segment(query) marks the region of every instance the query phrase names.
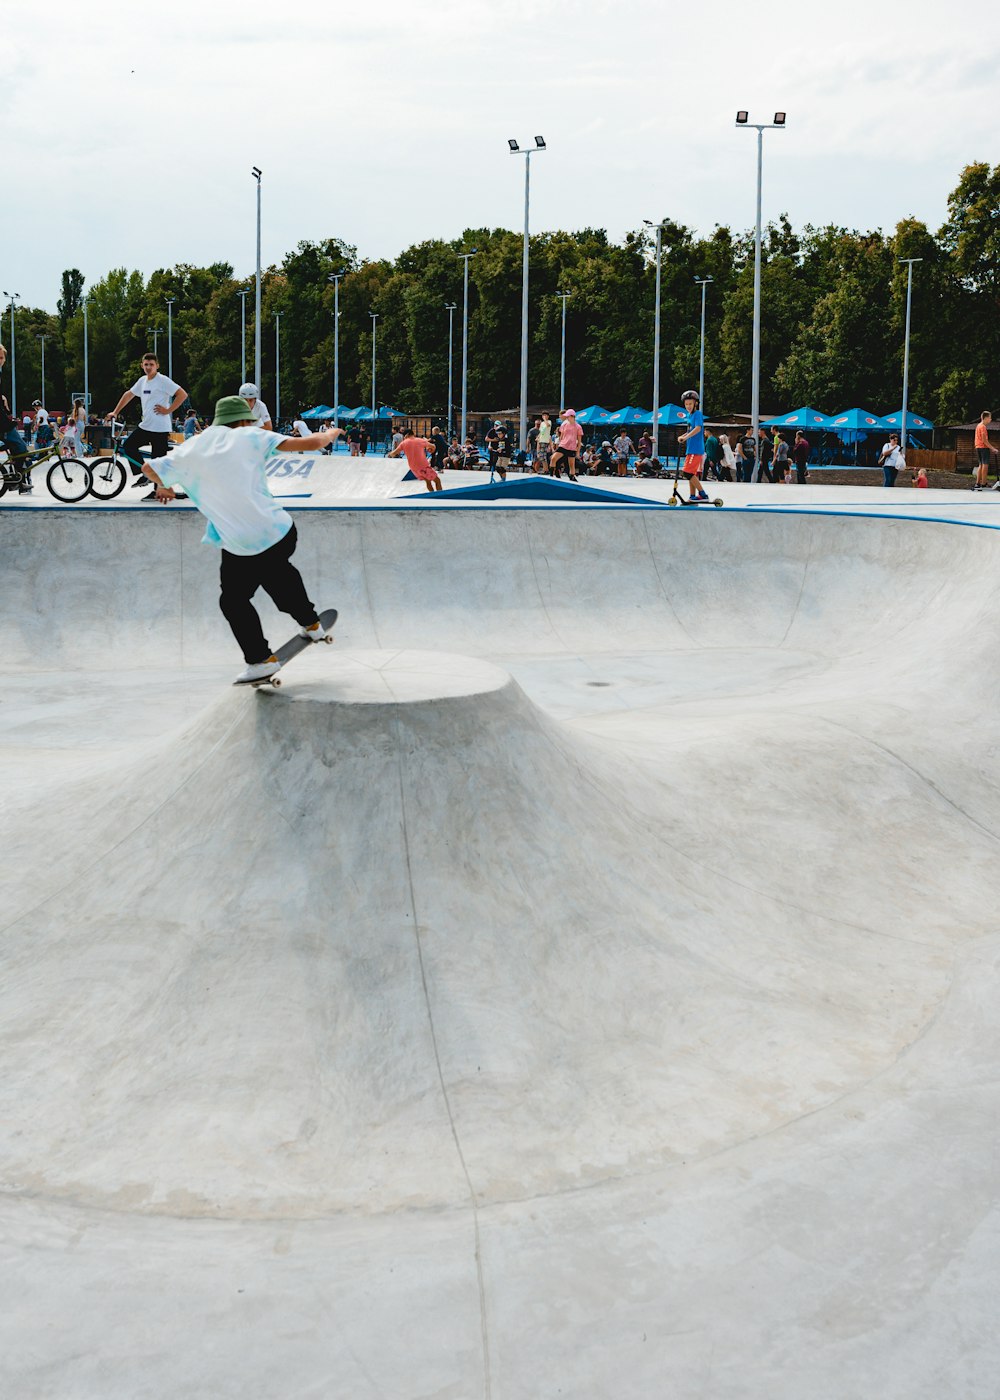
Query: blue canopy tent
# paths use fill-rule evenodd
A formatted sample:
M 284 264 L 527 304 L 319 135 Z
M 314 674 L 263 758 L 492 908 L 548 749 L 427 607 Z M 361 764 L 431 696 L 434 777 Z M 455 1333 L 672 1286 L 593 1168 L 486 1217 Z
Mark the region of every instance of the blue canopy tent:
M 388 405 L 382 405 L 375 416 L 379 421 L 389 421 L 408 416 Z
M 811 407 L 805 406 L 777 416 L 764 420 L 764 425 L 771 427 L 788 427 L 806 430 L 828 430 L 831 426 L 831 417 Z
M 833 432 L 845 443 L 853 442 L 855 446 L 855 464 L 859 461 L 860 445 L 871 433 L 891 431 L 890 425 L 880 416 L 862 408 L 853 408 L 832 416 L 829 425 L 829 430 Z
M 316 420 L 332 419 L 335 411 L 332 407 L 320 404 L 307 411 L 304 411 L 301 416 L 305 421 Z
M 682 424 L 687 425 L 690 418 L 684 409 L 672 403 L 667 403 L 659 409 L 659 420 L 660 426 L 673 426 Z M 651 415 L 649 419 L 650 425 L 652 421 Z
M 605 426 L 612 427 L 619 427 L 652 425 L 652 415 L 651 410 L 646 410 L 630 406 L 627 406 L 609 415 Z
M 578 411 L 576 417 L 578 423 L 584 425 L 602 425 L 607 423 L 611 417 L 611 412 L 598 405 L 594 404 L 585 409 Z
M 932 432 L 934 428 L 934 423 L 908 409 L 906 417 L 907 427 L 907 437 L 910 444 L 919 448 L 922 444 L 913 435 L 914 430 L 925 432 Z M 884 421 L 897 430 L 901 430 L 902 420 L 902 408 L 893 413 L 884 415 Z

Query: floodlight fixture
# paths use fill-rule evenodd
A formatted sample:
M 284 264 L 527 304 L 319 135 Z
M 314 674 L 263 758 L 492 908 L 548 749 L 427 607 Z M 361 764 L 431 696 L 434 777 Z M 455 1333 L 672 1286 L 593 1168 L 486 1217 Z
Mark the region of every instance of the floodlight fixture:
M 537 134 L 534 138 L 537 149 L 543 150 L 546 149 L 546 143 L 543 137 Z
M 748 110 L 739 110 L 736 115 L 736 125 L 747 125 L 749 116 Z
M 517 141 L 509 138 L 508 143 L 511 153 L 515 153 L 519 152 L 519 145 Z
M 786 119 L 786 113 L 782 111 L 780 112 L 775 112 L 773 121 L 776 127 L 781 127 L 785 125 Z
M 252 169 L 252 176 L 259 182 L 262 177 L 262 170 L 258 167 L 254 166 Z

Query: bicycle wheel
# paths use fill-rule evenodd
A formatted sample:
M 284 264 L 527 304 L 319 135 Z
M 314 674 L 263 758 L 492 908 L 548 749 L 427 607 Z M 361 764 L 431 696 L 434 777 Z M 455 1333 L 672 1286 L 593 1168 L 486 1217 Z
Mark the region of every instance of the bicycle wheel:
M 119 458 L 113 456 L 94 460 L 90 463 L 91 479 L 90 493 L 96 498 L 105 501 L 112 500 L 120 494 L 127 482 L 127 473 L 125 465 Z
M 87 464 L 75 458 L 64 458 L 56 461 L 48 470 L 46 476 L 46 484 L 50 493 L 58 500 L 64 503 L 76 503 L 83 499 L 90 491 L 92 482 L 91 471 Z

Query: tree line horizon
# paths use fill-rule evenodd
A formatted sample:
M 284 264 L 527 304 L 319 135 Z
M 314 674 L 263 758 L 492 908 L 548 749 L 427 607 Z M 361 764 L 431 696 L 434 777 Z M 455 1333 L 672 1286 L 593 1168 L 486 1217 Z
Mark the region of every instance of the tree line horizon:
M 921 258 L 914 270 L 909 406 L 940 423 L 965 421 L 1000 402 L 1000 169 L 982 161 L 966 166 L 948 200 L 946 221 L 935 234 L 919 219 L 902 218 L 892 233 L 806 225 L 797 233 L 785 213 L 766 226 L 762 250 L 761 411 L 777 413 L 807 404 L 832 413 L 856 405 L 891 412 L 901 401 L 906 274 L 901 258 Z M 444 304 L 455 301 L 453 403 L 460 400 L 463 251 L 479 249 L 470 262 L 468 408 L 477 412 L 515 406 L 519 398 L 522 233 L 504 229 L 466 229 L 460 238 L 419 242 L 393 259 L 368 260 L 337 237 L 303 242 L 262 273 L 262 398 L 274 409 L 274 313 L 281 313 L 281 403 L 284 416 L 317 403 L 333 404 L 333 287 L 328 274 L 344 271 L 340 286 L 340 401 L 345 404 L 371 403 L 371 311 L 377 312 L 377 399 L 408 412 L 444 415 L 448 394 L 448 314 Z M 238 279 L 230 262 L 204 267 L 182 264 L 150 274 L 116 267 L 88 287 L 79 269 L 64 270 L 56 312 L 18 306 L 16 325 L 18 408 L 40 396 L 40 335 L 46 335 L 46 402 L 57 409 L 83 389 L 83 297 L 87 298 L 91 408 L 105 413 L 139 373 L 139 356 L 153 345 L 148 327 L 160 327 L 159 356 L 167 370 L 166 299 L 173 298 L 173 375 L 202 414 L 240 385 L 240 288 L 247 288 L 246 377 L 253 379 L 253 273 Z M 531 235 L 529 294 L 529 394 L 532 404 L 558 401 L 561 307 L 557 290 L 572 292 L 567 304 L 567 399 L 573 406 L 651 406 L 655 239 L 642 227 L 614 244 L 602 228 Z M 660 399 L 673 401 L 698 379 L 701 297 L 694 278 L 710 276 L 706 321 L 705 408 L 712 417 L 746 411 L 750 396 L 753 276 L 753 233 L 718 224 L 705 238 L 678 222 L 663 221 Z M 10 311 L 7 307 L 0 337 L 9 346 Z

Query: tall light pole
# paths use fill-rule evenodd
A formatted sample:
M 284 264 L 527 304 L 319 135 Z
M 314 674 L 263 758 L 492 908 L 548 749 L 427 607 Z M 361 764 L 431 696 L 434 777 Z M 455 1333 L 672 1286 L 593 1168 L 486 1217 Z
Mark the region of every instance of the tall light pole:
M 254 381 L 259 391 L 261 383 L 261 189 L 262 171 L 255 165 L 252 169 L 252 175 L 256 182 L 256 266 L 255 289 L 255 329 L 254 352 Z
M 757 130 L 757 172 L 753 329 L 751 416 L 752 420 L 751 429 L 755 444 L 755 462 L 752 475 L 754 482 L 758 479 L 760 468 L 760 456 L 758 439 L 760 410 L 759 403 L 760 357 L 761 263 L 762 204 L 762 169 L 763 131 L 769 129 L 785 129 L 786 112 L 775 112 L 773 122 L 760 124 L 749 123 L 747 110 L 739 110 L 736 116 L 736 126 Z
M 567 300 L 573 294 L 570 290 L 556 292 L 556 296 L 560 298 L 562 303 L 561 316 L 561 357 L 559 405 L 561 413 L 565 406 L 566 339 L 566 326 Z
M 248 293 L 248 289 L 243 288 L 235 294 L 240 298 L 241 304 L 241 338 L 240 342 L 241 364 L 241 384 L 246 382 L 246 343 L 245 334 L 246 326 L 245 303 Z
M 905 458 L 907 436 L 908 391 L 909 377 L 909 351 L 913 265 L 923 260 L 922 258 L 899 259 L 908 266 L 905 323 L 903 381 L 902 392 L 901 427 L 901 444 Z
M 648 220 L 644 220 L 645 226 L 656 229 L 654 330 L 652 430 L 654 456 L 659 456 L 659 444 L 660 348 L 662 239 L 666 221 L 655 224 Z
M 41 334 L 36 337 L 41 342 L 41 382 L 40 401 L 43 408 L 45 407 L 45 342 L 47 338 L 47 334 Z
M 275 421 L 280 420 L 280 320 L 282 312 L 275 312 L 275 354 L 276 376 L 275 409 Z
M 155 328 L 151 327 L 147 327 L 147 334 L 151 334 L 153 338 L 153 355 L 158 358 L 158 336 L 162 333 L 164 328 L 160 327 Z
M 12 417 L 16 418 L 16 353 L 15 318 L 16 302 L 20 300 L 20 293 L 3 291 L 4 297 L 9 299 L 10 307 L 11 335 L 10 339 L 11 363 L 11 381 L 10 410 Z
M 701 288 L 700 354 L 699 363 L 699 408 L 704 414 L 704 381 L 705 347 L 706 305 L 706 286 L 714 281 L 713 277 L 709 276 L 704 278 L 694 278 L 695 284 Z
M 88 415 L 90 411 L 89 376 L 89 337 L 88 314 L 88 299 L 83 298 L 83 330 L 84 334 L 83 343 L 84 367 L 84 405 Z
M 374 424 L 376 411 L 376 325 L 379 313 L 369 312 L 372 323 L 372 361 L 371 384 L 371 398 L 372 420 Z
M 339 282 L 346 272 L 342 269 L 339 273 L 328 275 L 328 280 L 334 284 L 334 356 L 333 389 L 334 427 L 339 426 Z
M 535 136 L 535 147 L 521 150 L 517 141 L 508 138 L 509 153 L 525 156 L 525 206 L 522 269 L 522 299 L 519 434 L 519 446 L 522 451 L 527 450 L 527 391 L 528 359 L 528 308 L 529 250 L 530 176 L 530 158 L 534 153 L 546 150 L 546 144 L 542 136 Z
M 448 377 L 447 400 L 447 434 L 451 435 L 453 428 L 452 418 L 453 414 L 452 394 L 453 390 L 453 327 L 454 313 L 457 308 L 457 303 L 445 303 L 445 308 L 448 312 Z
M 477 254 L 478 249 L 474 248 L 468 252 L 457 255 L 464 261 L 463 278 L 463 331 L 462 354 L 461 426 L 461 444 L 464 448 L 467 435 L 467 396 L 468 374 L 468 326 L 469 260 Z
M 172 379 L 173 372 L 172 357 L 172 307 L 176 298 L 165 299 L 168 310 L 168 377 Z

